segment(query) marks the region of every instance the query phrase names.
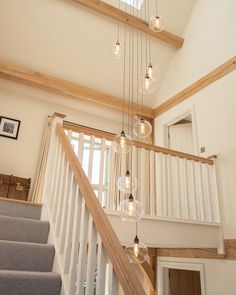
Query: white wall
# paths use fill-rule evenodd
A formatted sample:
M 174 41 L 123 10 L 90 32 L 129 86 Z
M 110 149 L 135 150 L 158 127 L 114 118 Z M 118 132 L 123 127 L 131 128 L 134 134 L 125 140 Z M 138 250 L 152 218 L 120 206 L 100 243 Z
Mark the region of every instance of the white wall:
M 121 124 L 121 114 L 113 113 L 109 110 L 97 108 L 93 106 L 65 98 L 11 82 L 0 80 L 0 116 L 4 116 L 16 119 L 21 120 L 21 124 L 18 139 L 16 140 L 3 137 L 0 137 L 0 173 L 7 174 L 11 174 L 28 178 L 31 177 L 33 181 L 36 172 L 43 133 L 47 116 L 57 112 L 67 115 L 65 120 L 114 133 L 120 132 Z
M 232 73 L 206 88 L 178 106 L 167 112 L 155 120 L 156 134 L 156 144 L 163 144 L 163 124 L 172 118 L 194 106 L 194 111 L 196 119 L 196 130 L 198 142 L 198 148 L 205 146 L 207 151 L 201 156 L 208 156 L 214 154 L 218 154 L 219 178 L 219 183 L 220 189 L 223 199 L 223 216 L 225 235 L 226 238 L 236 238 L 236 217 L 235 213 L 236 201 L 235 171 L 236 163 L 236 139 L 234 135 L 236 132 L 236 125 L 235 112 L 236 108 L 235 89 L 236 72 Z M 210 71 L 235 55 L 236 38 L 231 37 L 236 35 L 236 20 L 235 16 L 236 6 L 236 0 L 230 0 L 223 1 L 217 0 L 198 0 L 195 5 L 187 27 L 185 33 L 185 42 L 184 46 L 175 56 L 166 76 L 159 93 L 158 103 L 162 102 L 186 87 Z
M 195 95 L 183 103 L 163 114 L 155 120 L 156 131 L 156 145 L 162 145 L 163 141 L 164 130 L 163 126 L 167 121 L 172 119 L 182 113 L 194 107 L 196 123 L 196 129 L 198 137 L 198 144 L 199 148 L 204 146 L 207 151 L 200 156 L 207 156 L 215 154 L 218 156 L 217 163 L 218 167 L 219 185 L 220 192 L 223 200 L 223 212 L 224 234 L 226 238 L 236 238 L 236 214 L 235 216 L 236 200 L 235 170 L 236 164 L 236 119 L 235 115 L 236 105 L 236 97 L 235 90 L 236 72 L 232 73 L 213 84 L 204 90 Z
M 235 19 L 236 4 L 236 0 L 197 0 L 193 9 L 187 26 L 183 35 L 185 41 L 183 46 L 174 56 L 159 90 L 158 96 L 154 102 L 153 106 L 157 106 L 161 103 L 185 88 L 235 55 L 236 41 L 236 17 Z
M 229 295 L 235 295 L 236 285 L 235 277 L 236 261 L 222 260 L 200 259 L 193 259 L 175 258 L 159 257 L 158 262 L 158 266 L 160 262 L 169 263 L 180 263 L 182 266 L 182 263 L 186 265 L 186 269 L 192 264 L 203 265 L 204 280 L 205 288 L 206 295 L 220 295 L 224 294 Z M 159 295 L 165 295 L 164 293 Z

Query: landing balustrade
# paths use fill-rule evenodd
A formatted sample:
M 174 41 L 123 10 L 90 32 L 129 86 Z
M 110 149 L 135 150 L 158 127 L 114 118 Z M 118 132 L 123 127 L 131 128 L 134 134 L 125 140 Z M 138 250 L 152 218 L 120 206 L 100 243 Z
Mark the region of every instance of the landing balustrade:
M 138 190 L 133 196 L 141 202 L 144 212 L 144 216 L 149 217 L 190 221 L 204 223 L 220 223 L 219 199 L 217 187 L 216 170 L 215 164 L 213 160 L 199 157 L 135 141 L 130 154 L 132 158 L 132 174 L 138 179 Z M 117 211 L 120 203 L 126 196 L 118 191 L 116 182 L 119 176 L 124 175 L 129 166 L 127 166 L 127 155 L 117 155 L 112 148 L 112 141 L 115 135 L 86 127 L 64 122 L 64 129 L 88 177 L 91 181 L 94 190 L 103 208 L 109 211 Z

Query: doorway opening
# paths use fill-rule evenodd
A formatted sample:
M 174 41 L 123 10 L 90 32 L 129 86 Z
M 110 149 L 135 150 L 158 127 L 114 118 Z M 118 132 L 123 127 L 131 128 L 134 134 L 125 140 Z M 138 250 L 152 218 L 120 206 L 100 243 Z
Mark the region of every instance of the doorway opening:
M 158 268 L 158 294 L 163 295 L 206 295 L 205 284 L 204 263 L 193 262 L 189 259 L 180 260 L 179 258 L 174 258 L 160 257 L 157 262 Z
M 200 271 L 187 270 L 177 269 L 169 269 L 169 295 L 202 295 L 201 290 Z
M 194 150 L 193 131 L 192 118 L 191 114 L 187 115 L 176 122 L 175 122 L 167 127 L 168 137 L 168 148 L 179 151 L 184 152 L 190 154 L 194 154 Z

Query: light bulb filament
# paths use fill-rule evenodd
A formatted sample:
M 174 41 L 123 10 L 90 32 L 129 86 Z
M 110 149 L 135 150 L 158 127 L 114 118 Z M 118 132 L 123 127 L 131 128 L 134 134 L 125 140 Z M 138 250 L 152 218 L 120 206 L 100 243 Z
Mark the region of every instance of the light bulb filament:
M 133 215 L 134 207 L 133 208 L 133 203 L 131 200 L 128 205 L 128 215 L 131 216 Z
M 135 257 L 137 258 L 139 254 L 139 247 L 137 243 L 134 244 L 133 252 Z
M 150 83 L 149 76 L 146 76 L 145 79 L 145 89 L 148 90 L 150 86 Z
M 126 140 L 125 136 L 121 136 L 120 143 L 120 145 L 121 149 L 125 149 L 126 145 Z
M 130 189 L 131 183 L 130 176 L 125 176 L 125 189 L 128 189 L 126 190 Z

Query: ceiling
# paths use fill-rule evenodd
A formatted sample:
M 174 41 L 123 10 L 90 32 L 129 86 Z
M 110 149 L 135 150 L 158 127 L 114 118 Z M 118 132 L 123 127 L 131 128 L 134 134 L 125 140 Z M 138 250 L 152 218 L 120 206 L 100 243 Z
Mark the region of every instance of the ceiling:
M 1 41 L 0 54 L 1 59 L 49 74 L 107 93 L 121 97 L 123 93 L 123 61 L 112 58 L 111 48 L 117 37 L 117 23 L 112 19 L 73 2 L 69 0 L 0 0 L 0 37 Z M 159 13 L 166 19 L 166 31 L 182 36 L 195 0 L 158 0 Z M 151 36 L 150 40 L 152 57 L 152 63 L 158 67 L 160 74 L 160 84 L 166 72 L 173 56 L 179 50 Z M 153 102 L 159 88 L 157 88 L 155 94 L 144 96 L 144 105 L 153 106 Z M 118 6 L 118 0 L 106 0 L 107 3 L 116 7 Z M 121 44 L 124 36 L 124 25 L 120 24 Z M 149 0 L 150 11 L 154 11 L 155 0 Z M 145 38 L 143 34 L 143 52 L 145 52 Z M 124 9 L 123 3 L 120 9 Z M 126 91 L 128 86 L 127 82 Z

